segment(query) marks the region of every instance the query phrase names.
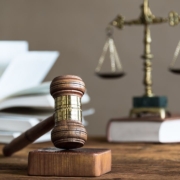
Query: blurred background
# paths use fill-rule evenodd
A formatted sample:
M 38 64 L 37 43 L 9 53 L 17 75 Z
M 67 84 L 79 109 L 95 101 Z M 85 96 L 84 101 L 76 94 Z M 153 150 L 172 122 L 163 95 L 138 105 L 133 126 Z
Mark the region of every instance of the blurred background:
M 28 40 L 30 50 L 58 50 L 61 54 L 58 60 L 44 81 L 51 81 L 55 76 L 67 74 L 71 74 L 81 76 L 86 85 L 88 94 L 91 98 L 91 102 L 87 106 L 95 108 L 95 114 L 87 117 L 86 119 L 89 123 L 87 130 L 89 135 L 105 135 L 106 126 L 109 119 L 115 117 L 122 117 L 127 116 L 132 106 L 132 97 L 144 94 L 144 91 L 142 84 L 143 74 L 143 66 L 141 56 L 143 53 L 143 27 L 139 26 L 126 27 L 122 30 L 114 29 L 114 36 L 115 42 L 122 64 L 127 75 L 123 79 L 109 80 L 101 79 L 95 75 L 94 71 L 100 56 L 106 39 L 105 30 L 107 24 L 119 14 L 123 15 L 127 19 L 133 19 L 139 17 L 140 13 L 140 7 L 142 0 L 86 0 L 20 0 L 0 0 L 0 40 Z M 151 26 L 152 44 L 152 52 L 154 56 L 153 63 L 153 90 L 156 95 L 167 95 L 169 102 L 168 110 L 176 113 L 180 112 L 180 100 L 179 93 L 180 85 L 179 81 L 180 77 L 172 74 L 168 70 L 169 63 L 172 59 L 175 49 L 180 38 L 180 26 L 172 28 L 166 23 L 164 24 Z M 150 6 L 153 13 L 157 16 L 167 17 L 169 12 L 173 9 L 175 11 L 180 12 L 180 0 L 150 0 Z

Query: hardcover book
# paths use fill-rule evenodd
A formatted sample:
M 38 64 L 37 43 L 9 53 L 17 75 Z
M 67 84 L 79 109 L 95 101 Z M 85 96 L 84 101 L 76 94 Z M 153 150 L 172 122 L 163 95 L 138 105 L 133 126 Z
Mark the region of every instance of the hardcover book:
M 129 118 L 111 119 L 108 124 L 107 129 L 107 140 L 110 142 L 144 142 L 165 143 L 175 143 L 180 142 L 180 116 L 172 116 L 166 118 L 162 120 L 162 119 L 158 117 L 134 118 Z

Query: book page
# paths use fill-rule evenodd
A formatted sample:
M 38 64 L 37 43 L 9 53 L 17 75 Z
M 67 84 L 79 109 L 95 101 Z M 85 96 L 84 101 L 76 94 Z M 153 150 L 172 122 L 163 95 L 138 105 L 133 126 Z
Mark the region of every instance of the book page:
M 0 88 L 1 86 L 0 93 L 0 98 L 1 100 L 9 96 L 14 93 L 18 93 L 17 92 L 37 85 L 41 83 L 55 62 L 59 55 L 59 52 L 55 51 L 30 51 L 22 54 L 18 56 L 14 59 L 12 61 L 7 68 L 3 74 L 0 80 Z
M 42 109 L 53 110 L 54 108 L 54 100 L 50 94 L 47 94 L 43 95 L 38 95 L 26 96 L 22 96 L 6 99 L 0 103 L 0 110 L 4 110 L 3 109 L 19 107 L 23 108 L 27 107 L 31 108 Z
M 0 41 L 0 76 L 1 76 L 5 69 L 11 61 L 14 58 L 20 54 L 28 51 L 28 42 L 26 41 Z
M 31 88 L 24 89 L 21 91 L 16 92 L 18 93 L 10 94 L 12 95 L 7 98 L 10 98 L 20 96 L 33 95 L 42 94 L 40 95 L 45 94 L 50 94 L 50 83 L 52 82 L 47 81 L 49 82 L 44 82 L 36 86 L 31 87 Z
M 164 121 L 162 122 L 159 130 L 159 141 L 162 143 L 173 143 L 180 142 L 180 120 L 178 117 L 177 119 Z

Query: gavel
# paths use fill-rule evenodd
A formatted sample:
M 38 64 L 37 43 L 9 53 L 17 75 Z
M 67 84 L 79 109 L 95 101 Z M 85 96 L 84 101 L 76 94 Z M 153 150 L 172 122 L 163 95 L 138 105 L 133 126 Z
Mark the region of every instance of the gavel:
M 53 128 L 51 132 L 51 140 L 55 147 L 63 149 L 72 149 L 79 148 L 83 146 L 87 139 L 87 134 L 86 130 L 82 124 L 81 98 L 85 91 L 85 85 L 81 78 L 77 76 L 71 75 L 66 75 L 64 76 L 59 76 L 53 79 L 50 86 L 50 92 L 53 97 L 55 101 L 55 110 L 54 114 L 40 123 L 25 132 L 11 142 L 3 148 L 3 153 L 5 156 L 9 156 L 33 142 L 44 134 L 49 131 Z

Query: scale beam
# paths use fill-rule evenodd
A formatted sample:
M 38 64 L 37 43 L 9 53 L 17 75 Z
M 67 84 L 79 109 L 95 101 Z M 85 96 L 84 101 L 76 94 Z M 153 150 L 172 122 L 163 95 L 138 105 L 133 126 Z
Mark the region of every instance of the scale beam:
M 158 110 L 158 108 L 163 108 L 165 112 L 166 110 L 167 102 L 167 98 L 163 96 L 156 96 L 153 94 L 152 85 L 152 61 L 153 55 L 151 52 L 151 43 L 152 39 L 151 38 L 150 25 L 160 24 L 165 23 L 169 23 L 170 26 L 175 26 L 179 24 L 180 22 L 180 15 L 176 12 L 173 11 L 169 13 L 168 17 L 156 17 L 151 11 L 148 0 L 144 0 L 143 4 L 141 6 L 141 12 L 139 18 L 131 20 L 125 20 L 124 16 L 118 15 L 112 22 L 111 20 L 110 25 L 118 28 L 119 29 L 123 29 L 124 26 L 139 25 L 143 25 L 144 27 L 144 52 L 142 56 L 144 60 L 144 74 L 143 83 L 145 87 L 144 90 L 145 88 L 144 96 L 143 96 L 139 98 L 134 97 L 133 101 L 134 105 L 134 108 L 132 109 L 130 114 L 132 115 L 133 113 L 137 115 L 137 112 L 141 111 L 144 107 L 147 108 L 148 113 L 148 109 L 152 108 L 152 107 Z M 141 112 L 144 113 L 144 111 Z M 150 110 L 149 113 L 151 113 Z
M 119 15 L 112 21 L 111 20 L 110 25 L 112 25 L 120 29 L 121 29 L 126 25 L 147 25 L 147 24 L 151 25 L 156 24 L 169 23 L 169 25 L 174 26 L 179 24 L 180 22 L 180 15 L 176 12 L 173 11 L 169 13 L 169 16 L 164 18 L 165 17 L 157 17 L 153 14 L 152 13 L 149 6 L 148 0 L 144 0 L 143 6 L 142 4 L 141 7 L 141 14 L 139 18 L 132 20 L 125 20 L 125 18 L 123 16 Z

